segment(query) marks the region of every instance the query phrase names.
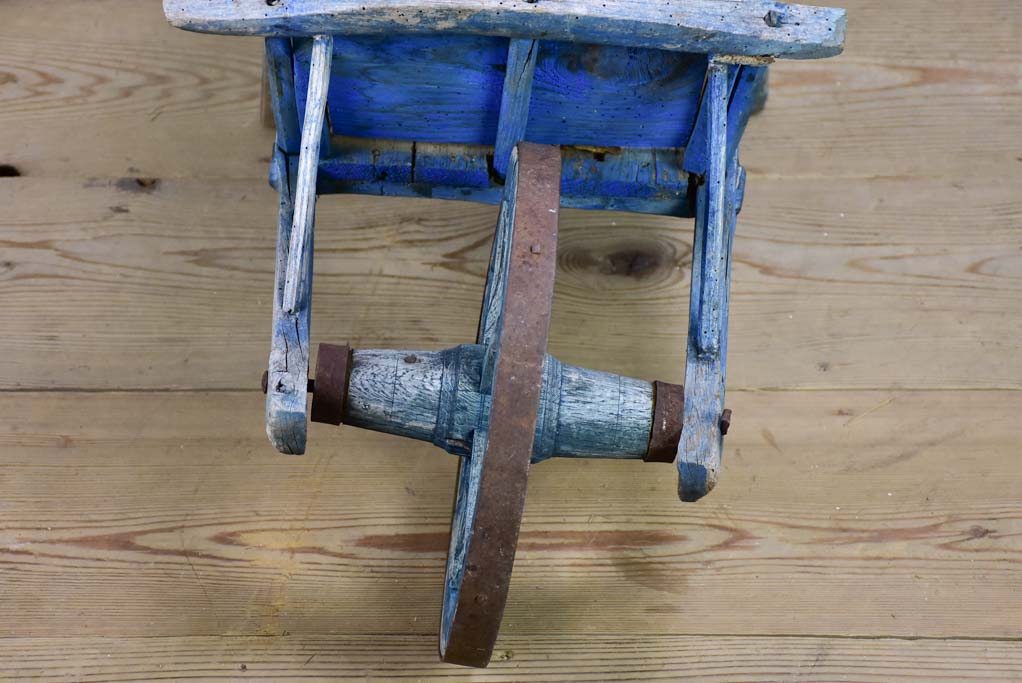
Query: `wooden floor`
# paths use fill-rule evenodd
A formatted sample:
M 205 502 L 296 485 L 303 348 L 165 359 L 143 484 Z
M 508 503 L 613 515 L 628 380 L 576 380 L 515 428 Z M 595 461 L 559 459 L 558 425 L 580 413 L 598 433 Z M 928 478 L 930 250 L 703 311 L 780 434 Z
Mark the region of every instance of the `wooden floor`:
M 548 462 L 534 469 L 508 610 L 493 664 L 484 673 L 437 664 L 435 643 L 455 461 L 431 446 L 353 430 L 313 426 L 306 457 L 277 456 L 264 438 L 258 379 L 267 358 L 276 200 L 266 181 L 272 134 L 259 123 L 260 40 L 189 35 L 166 26 L 158 1 L 92 0 L 8 0 L 0 6 L 0 163 L 16 166 L 22 176 L 0 179 L 0 453 L 0 679 L 16 681 L 409 680 L 1022 681 L 1022 20 L 1016 0 L 850 0 L 847 54 L 827 62 L 779 62 L 771 72 L 771 102 L 749 127 L 743 153 L 750 177 L 735 255 L 728 404 L 735 413 L 721 486 L 700 504 L 680 504 L 670 466 L 604 462 Z M 314 337 L 364 347 L 441 348 L 473 338 L 495 212 L 491 206 L 331 196 L 320 202 Z M 565 361 L 650 379 L 682 380 L 692 229 L 674 220 L 618 214 L 565 212 L 550 351 Z

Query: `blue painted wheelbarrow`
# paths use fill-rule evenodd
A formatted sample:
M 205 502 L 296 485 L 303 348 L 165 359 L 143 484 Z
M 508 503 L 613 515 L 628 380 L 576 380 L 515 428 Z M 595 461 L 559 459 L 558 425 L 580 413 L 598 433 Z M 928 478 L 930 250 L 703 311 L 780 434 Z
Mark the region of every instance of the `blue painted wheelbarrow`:
M 629 458 L 677 463 L 681 500 L 696 501 L 716 485 L 730 413 L 724 403 L 731 248 L 746 179 L 736 151 L 746 123 L 766 96 L 766 65 L 775 58 L 820 58 L 840 53 L 844 37 L 844 11 L 759 0 L 602 0 L 164 0 L 167 17 L 176 27 L 211 33 L 265 36 L 269 88 L 277 131 L 270 178 L 280 197 L 271 354 L 264 382 L 268 438 L 280 452 L 299 455 L 306 449 L 307 393 L 313 393 L 311 418 L 427 440 L 460 457 L 441 621 L 440 654 L 445 661 L 477 666 L 488 664 L 503 614 L 531 463 L 551 457 Z M 321 344 L 314 380 L 309 379 L 313 227 L 317 192 L 462 199 L 500 205 L 476 341 L 439 352 L 368 350 Z M 641 381 L 563 364 L 546 354 L 560 207 L 620 210 L 696 218 L 685 386 Z

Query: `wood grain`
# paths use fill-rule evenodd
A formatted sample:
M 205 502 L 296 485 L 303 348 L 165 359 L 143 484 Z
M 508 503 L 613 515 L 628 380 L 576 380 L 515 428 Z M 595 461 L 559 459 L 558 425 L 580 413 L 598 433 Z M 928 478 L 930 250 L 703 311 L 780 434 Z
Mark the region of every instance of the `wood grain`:
M 169 27 L 158 4 L 115 0 L 67 0 L 61 5 L 67 21 L 53 21 L 49 8 L 31 0 L 7 0 L 0 29 L 5 54 L 0 59 L 0 145 L 6 162 L 19 166 L 25 174 L 72 177 L 139 175 L 163 177 L 264 177 L 273 134 L 258 121 L 263 41 L 191 34 Z M 873 0 L 834 0 L 849 9 L 851 30 L 845 54 L 831 60 L 778 62 L 771 71 L 770 98 L 766 110 L 753 120 L 743 145 L 743 161 L 754 174 L 784 175 L 974 177 L 979 173 L 1019 174 L 1015 141 L 1022 137 L 1022 117 L 1017 116 L 1022 90 L 1019 74 L 1022 50 L 1013 0 L 977 0 L 963 13 L 953 0 L 933 0 L 922 11 L 915 2 L 884 3 Z
M 826 57 L 840 53 L 844 44 L 845 10 L 753 0 L 723 5 L 715 0 L 690 0 L 682 5 L 651 5 L 640 0 L 608 0 L 598 5 L 581 0 L 548 0 L 541 5 L 490 0 L 391 0 L 364 5 L 354 0 L 307 1 L 298 5 L 269 5 L 263 0 L 231 0 L 225 3 L 206 0 L 165 0 L 164 7 L 169 22 L 186 30 L 234 35 L 395 34 L 476 34 L 657 48 L 665 50 L 757 56 L 769 55 L 799 59 Z M 764 20 L 768 12 L 773 12 L 773 21 Z
M 541 682 L 624 681 L 704 681 L 712 683 L 777 683 L 795 681 L 851 681 L 861 683 L 950 680 L 966 683 L 985 681 L 1018 681 L 1022 662 L 1022 651 L 1014 642 L 874 639 L 709 637 L 556 636 L 507 638 L 487 671 L 470 670 L 436 663 L 435 644 L 430 636 L 373 635 L 369 636 L 323 636 L 292 638 L 213 637 L 125 638 L 30 638 L 0 639 L 0 674 L 18 680 L 63 683 L 67 680 L 101 682 L 185 680 L 192 682 L 270 680 L 285 682 L 370 681 L 488 681 L 514 683 L 525 680 Z
M 278 457 L 266 441 L 257 379 L 265 363 L 273 278 L 275 195 L 265 184 L 273 134 L 258 122 L 262 40 L 190 35 L 167 26 L 158 2 L 64 0 L 59 11 L 33 0 L 7 0 L 0 11 L 0 163 L 16 165 L 25 178 L 0 178 L 0 294 L 6 318 L 0 337 L 0 578 L 0 680 L 572 680 L 849 681 L 1020 680 L 1022 493 L 1018 473 L 1022 255 L 1019 158 L 1022 45 L 1014 0 L 833 1 L 849 8 L 849 47 L 839 59 L 772 65 L 768 106 L 749 125 L 741 153 L 751 173 L 736 243 L 727 406 L 735 411 L 719 487 L 699 505 L 680 506 L 672 467 L 628 462 L 545 462 L 534 467 L 506 624 L 491 670 L 474 672 L 437 665 L 435 644 L 455 460 L 432 446 L 359 431 L 313 425 L 306 458 Z M 496 208 L 457 203 L 325 197 L 318 231 L 315 338 L 369 346 L 436 349 L 473 339 Z M 692 227 L 659 218 L 564 211 L 551 351 L 566 362 L 652 379 L 681 380 Z
M 1011 180 L 764 178 L 750 184 L 735 246 L 728 380 L 730 388 L 1019 388 L 1022 384 L 1022 239 L 1018 230 L 1022 200 Z M 0 284 L 8 320 L 0 362 L 0 386 L 11 388 L 254 388 L 265 364 L 273 279 L 275 193 L 258 181 L 162 181 L 143 187 L 132 179 L 83 182 L 18 178 L 0 180 L 0 203 L 11 208 L 0 217 Z M 496 208 L 462 203 L 341 196 L 319 201 L 313 341 L 346 342 L 358 348 L 441 349 L 474 338 Z M 679 382 L 683 373 L 692 222 L 622 213 L 563 211 L 561 220 L 560 257 L 550 352 L 565 362 L 642 378 Z M 973 218 L 962 224 L 965 206 Z
M 494 144 L 507 73 L 520 72 L 526 54 L 535 67 L 535 81 L 531 102 L 523 99 L 521 126 L 528 122 L 525 139 L 538 143 L 601 146 L 684 146 L 691 131 L 706 68 L 706 56 L 607 46 L 599 49 L 580 44 L 539 41 L 538 54 L 528 49 L 535 41 L 523 40 L 524 54 L 509 53 L 508 39 L 483 36 L 342 36 L 336 40 L 329 106 L 333 133 L 366 138 L 385 138 L 437 143 Z M 310 64 L 310 44 L 304 40 L 295 42 L 296 80 L 302 100 Z
M 683 505 L 675 498 L 675 471 L 670 465 L 617 461 L 548 461 L 534 466 L 502 636 L 532 636 L 538 643 L 550 634 L 694 634 L 1022 638 L 1022 593 L 1019 589 L 1022 524 L 1015 450 L 1004 446 L 1022 441 L 1021 392 L 730 392 L 729 405 L 735 412 L 720 485 L 699 504 Z M 0 636 L 59 636 L 84 633 L 98 636 L 257 634 L 436 634 L 456 459 L 427 444 L 354 429 L 311 424 L 307 457 L 280 457 L 265 440 L 259 391 L 244 392 L 0 393 L 0 449 L 4 451 L 0 597 L 10 618 L 0 624 Z

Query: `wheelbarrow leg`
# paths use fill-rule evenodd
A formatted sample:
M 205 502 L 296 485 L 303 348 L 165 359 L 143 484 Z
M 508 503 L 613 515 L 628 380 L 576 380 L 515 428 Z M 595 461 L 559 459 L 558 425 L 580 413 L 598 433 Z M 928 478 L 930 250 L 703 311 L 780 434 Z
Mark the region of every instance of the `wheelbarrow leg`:
M 293 75 L 279 73 L 292 67 L 280 58 L 271 87 L 278 128 L 278 145 L 274 157 L 276 177 L 280 193 L 272 334 L 267 386 L 266 423 L 268 437 L 278 451 L 287 454 L 303 454 L 306 447 L 307 423 L 307 393 L 309 362 L 313 244 L 317 175 L 325 115 L 332 49 L 332 36 L 317 36 L 314 41 L 308 94 L 297 165 L 289 147 L 294 145 L 294 126 L 288 118 L 295 114 L 286 110 L 280 88 L 290 81 L 293 90 Z M 275 65 L 273 49 L 268 49 L 272 69 Z
M 719 473 L 726 419 L 724 406 L 726 355 L 732 242 L 742 186 L 742 171 L 732 146 L 728 145 L 728 105 L 736 67 L 710 60 L 702 104 L 705 124 L 705 180 L 697 191 L 683 418 L 683 426 L 678 450 L 679 496 L 684 501 L 698 500 L 715 486 Z

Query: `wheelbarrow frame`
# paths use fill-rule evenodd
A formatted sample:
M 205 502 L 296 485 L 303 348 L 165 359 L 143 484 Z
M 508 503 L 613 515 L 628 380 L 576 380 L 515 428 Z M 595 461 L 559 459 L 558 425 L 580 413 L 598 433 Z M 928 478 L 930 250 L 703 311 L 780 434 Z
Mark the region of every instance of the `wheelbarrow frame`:
M 559 208 L 616 209 L 695 218 L 684 401 L 663 401 L 655 415 L 681 421 L 676 462 L 681 500 L 696 501 L 716 486 L 730 414 L 724 405 L 732 242 L 744 192 L 745 172 L 738 160 L 738 144 L 750 115 L 765 101 L 766 65 L 775 58 L 819 58 L 840 53 L 844 38 L 844 10 L 790 5 L 763 0 L 687 0 L 677 5 L 636 0 L 522 0 L 380 0 L 164 0 L 170 22 L 184 29 L 224 34 L 265 36 L 269 87 L 277 132 L 270 176 L 280 195 L 271 352 L 267 377 L 267 434 L 278 451 L 296 455 L 305 452 L 315 205 L 317 193 L 352 193 L 456 199 L 501 204 L 475 356 L 484 411 L 459 477 L 442 621 L 441 652 L 448 661 L 476 665 L 487 664 L 503 610 L 520 519 L 538 407 L 545 397 L 546 339 L 556 251 L 556 217 Z M 336 50 L 342 59 L 361 50 L 372 59 L 393 46 L 506 52 L 498 104 L 491 127 L 457 135 L 406 119 L 416 135 L 401 130 L 386 107 L 371 113 L 353 132 L 382 131 L 384 140 L 344 134 L 343 105 L 329 102 L 335 35 L 347 42 Z M 564 144 L 565 127 L 529 115 L 534 108 L 555 119 L 567 104 L 558 98 L 532 103 L 538 61 L 543 50 L 573 59 L 627 56 L 702 69 L 694 90 L 672 81 L 692 112 L 678 133 L 628 137 L 628 121 L 613 134 L 625 136 L 623 145 Z M 350 371 L 350 350 L 333 357 L 330 382 L 343 386 Z M 508 290 L 509 279 L 545 298 L 539 307 Z M 599 126 L 573 133 L 593 140 L 599 143 Z M 473 556 L 495 573 L 480 577 Z M 536 147 L 529 140 L 560 146 Z

